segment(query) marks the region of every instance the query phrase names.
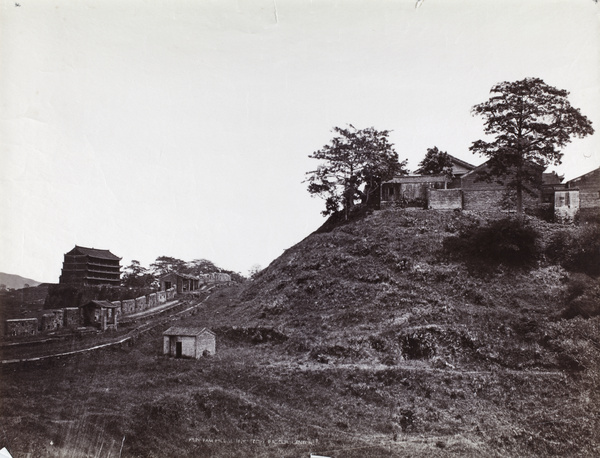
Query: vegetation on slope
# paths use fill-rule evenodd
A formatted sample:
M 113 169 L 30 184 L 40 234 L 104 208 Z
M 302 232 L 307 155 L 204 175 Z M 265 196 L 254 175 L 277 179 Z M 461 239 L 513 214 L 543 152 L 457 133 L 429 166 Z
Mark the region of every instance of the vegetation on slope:
M 600 360 L 599 356 L 600 316 L 567 311 L 588 309 L 598 297 L 598 279 L 582 272 L 571 272 L 548 254 L 557 233 L 565 231 L 575 237 L 582 228 L 557 226 L 530 219 L 529 226 L 535 233 L 533 259 L 517 268 L 498 262 L 480 264 L 444 249 L 444 240 L 490 225 L 486 217 L 464 213 L 381 211 L 313 235 L 291 248 L 244 287 L 218 290 L 180 325 L 209 327 L 218 333 L 218 355 L 200 360 L 172 360 L 163 356 L 160 329 L 139 337 L 134 346 L 51 362 L 4 367 L 1 386 L 3 435 L 0 440 L 16 450 L 42 456 L 81 456 L 97 454 L 100 448 L 114 456 L 308 456 L 310 452 L 336 457 L 371 456 L 596 455 L 600 452 Z

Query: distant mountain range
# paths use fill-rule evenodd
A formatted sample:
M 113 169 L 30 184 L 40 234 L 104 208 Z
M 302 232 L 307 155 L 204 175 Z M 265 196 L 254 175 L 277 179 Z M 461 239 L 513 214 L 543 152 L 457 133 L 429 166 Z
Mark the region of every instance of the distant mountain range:
M 24 288 L 26 284 L 32 287 L 42 283 L 32 279 L 22 277 L 18 275 L 4 273 L 0 272 L 0 285 L 5 285 L 6 288 L 19 289 Z

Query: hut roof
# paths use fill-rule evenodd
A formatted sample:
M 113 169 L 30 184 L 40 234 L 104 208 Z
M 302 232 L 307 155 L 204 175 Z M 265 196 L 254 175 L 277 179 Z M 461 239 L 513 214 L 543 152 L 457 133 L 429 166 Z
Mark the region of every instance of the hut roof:
M 215 333 L 210 330 L 206 328 L 192 327 L 185 327 L 173 326 L 165 331 L 162 335 L 169 336 L 197 336 L 202 334 L 206 332 L 212 334 L 214 337 Z
M 97 308 L 117 308 L 118 306 L 108 301 L 104 301 L 92 300 L 87 303 L 80 306 L 81 307 L 86 307 L 92 305 Z
M 174 271 L 172 271 L 160 277 L 161 280 L 170 276 L 178 276 L 178 277 L 186 279 L 199 280 L 200 278 L 196 276 L 189 274 L 182 273 Z

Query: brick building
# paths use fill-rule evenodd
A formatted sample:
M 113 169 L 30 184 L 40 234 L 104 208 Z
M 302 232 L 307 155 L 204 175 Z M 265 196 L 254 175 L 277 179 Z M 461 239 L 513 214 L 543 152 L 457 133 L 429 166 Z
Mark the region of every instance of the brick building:
M 401 206 L 416 207 L 427 207 L 431 190 L 442 190 L 459 188 L 461 184 L 461 177 L 475 169 L 477 167 L 448 154 L 452 164 L 452 169 L 451 176 L 443 174 L 435 175 L 414 175 L 398 176 L 381 184 L 380 198 L 382 207 L 397 205 Z
M 493 178 L 488 182 L 483 176 L 490 170 L 487 162 L 476 167 L 452 157 L 454 165 L 452 177 L 441 175 L 424 175 L 400 176 L 382 184 L 381 189 L 381 207 L 397 204 L 403 206 L 447 210 L 459 209 L 479 211 L 496 210 L 509 210 L 515 206 L 514 202 L 516 193 L 510 184 L 511 176 L 505 177 Z M 554 189 L 565 188 L 567 184 L 561 184 L 561 177 L 553 173 L 543 173 L 544 168 L 532 163 L 527 166 L 527 172 L 535 184 L 523 184 L 529 189 L 522 192 L 524 208 L 539 208 L 542 204 L 542 195 L 546 196 L 546 201 L 550 206 L 554 200 Z
M 482 179 L 482 175 L 489 171 L 488 161 L 467 173 L 460 178 L 460 187 L 463 197 L 463 209 L 468 210 L 483 211 L 491 209 L 509 209 L 511 206 L 510 201 L 515 199 L 516 192 L 511 188 L 510 183 L 512 179 L 510 176 L 505 177 L 493 178 L 489 181 Z M 522 196 L 524 208 L 538 208 L 541 203 L 541 189 L 543 181 L 543 176 L 544 168 L 531 162 L 525 169 L 535 184 L 524 183 L 523 185 L 528 190 L 523 190 Z
M 198 290 L 200 286 L 200 278 L 192 275 L 175 272 L 170 272 L 159 279 L 161 291 L 166 291 L 172 288 L 175 288 L 178 294 Z
M 579 207 L 581 211 L 588 212 L 596 212 L 600 211 L 600 167 L 581 176 L 571 180 L 566 183 L 567 188 L 571 190 L 579 189 Z

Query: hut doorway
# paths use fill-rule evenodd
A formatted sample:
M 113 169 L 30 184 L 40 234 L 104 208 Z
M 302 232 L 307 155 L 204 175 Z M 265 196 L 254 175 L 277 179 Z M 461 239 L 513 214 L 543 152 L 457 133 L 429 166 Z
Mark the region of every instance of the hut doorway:
M 182 354 L 182 342 L 176 342 L 176 358 L 181 358 Z

